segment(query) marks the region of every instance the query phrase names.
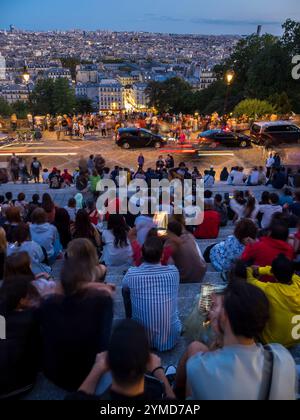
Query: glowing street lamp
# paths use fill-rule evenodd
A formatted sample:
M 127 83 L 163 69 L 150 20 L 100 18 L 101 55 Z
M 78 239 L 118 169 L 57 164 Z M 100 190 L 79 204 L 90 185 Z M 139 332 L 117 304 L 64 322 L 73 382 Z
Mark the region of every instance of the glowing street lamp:
M 228 98 L 229 100 L 230 87 L 234 79 L 235 74 L 233 70 L 228 70 L 225 75 L 225 79 L 227 87 L 226 92 L 225 98 L 224 105 L 223 115 L 225 115 L 227 110 Z
M 29 88 L 30 75 L 28 71 L 27 67 L 24 67 L 24 71 L 22 75 L 23 80 L 27 87 L 28 93 L 28 99 L 30 102 L 30 86 Z M 34 117 L 32 114 L 32 128 L 34 131 Z

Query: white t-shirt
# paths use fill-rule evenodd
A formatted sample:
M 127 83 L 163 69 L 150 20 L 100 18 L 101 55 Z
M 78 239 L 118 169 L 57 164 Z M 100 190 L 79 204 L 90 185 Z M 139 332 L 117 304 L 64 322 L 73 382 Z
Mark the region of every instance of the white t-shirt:
M 268 228 L 270 226 L 273 214 L 278 212 L 282 213 L 282 207 L 279 205 L 265 204 L 267 205 L 260 205 L 259 207 L 259 211 L 264 214 L 263 215 L 261 223 L 261 227 L 264 229 Z
M 250 176 L 251 184 L 256 185 L 258 184 L 259 180 L 259 172 L 257 171 L 252 171 L 251 175 Z
M 234 185 L 243 185 L 245 180 L 245 174 L 243 172 L 237 171 L 232 175 L 233 180 L 232 183 Z
M 106 229 L 102 233 L 102 241 L 104 242 L 102 259 L 106 265 L 111 266 L 119 266 L 127 264 L 130 265 L 132 262 L 132 254 L 133 254 L 131 245 L 128 240 L 128 245 L 124 247 L 116 247 L 114 241 L 115 243 L 115 238 L 112 232 Z
M 261 388 L 263 380 L 264 364 L 264 349 L 262 345 L 253 344 L 249 346 L 241 345 L 237 345 L 227 346 L 222 349 L 213 352 L 199 353 L 188 360 L 187 365 L 187 382 L 191 390 L 191 399 L 196 400 L 256 400 L 265 398 L 261 394 Z M 296 398 L 296 384 L 297 378 L 295 364 L 289 352 L 282 346 L 275 344 L 272 349 L 274 355 L 273 376 L 269 400 L 275 400 L 279 399 L 292 400 Z

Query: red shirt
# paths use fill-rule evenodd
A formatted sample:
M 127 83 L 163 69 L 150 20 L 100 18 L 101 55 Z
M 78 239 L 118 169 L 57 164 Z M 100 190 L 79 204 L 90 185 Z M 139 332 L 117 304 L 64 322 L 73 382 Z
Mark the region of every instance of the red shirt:
M 197 239 L 213 239 L 218 237 L 220 226 L 220 215 L 217 211 L 213 210 L 207 210 L 205 211 L 204 212 L 204 219 L 202 223 L 203 224 L 198 225 L 195 230 L 194 235 Z
M 273 261 L 277 258 L 279 254 L 284 254 L 288 259 L 293 260 L 294 256 L 294 251 L 292 246 L 286 242 L 281 240 L 274 239 L 270 237 L 262 237 L 258 242 L 251 244 L 247 245 L 242 255 L 242 260 L 247 261 L 251 261 L 252 264 L 260 267 L 271 266 Z M 272 278 L 269 276 L 263 276 L 261 280 L 264 281 L 272 281 Z

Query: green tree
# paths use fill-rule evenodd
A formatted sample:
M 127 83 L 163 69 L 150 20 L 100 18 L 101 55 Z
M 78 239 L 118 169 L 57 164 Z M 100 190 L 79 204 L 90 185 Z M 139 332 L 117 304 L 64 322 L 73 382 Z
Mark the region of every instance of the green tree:
M 238 117 L 245 115 L 249 116 L 249 117 L 254 119 L 263 117 L 263 116 L 275 113 L 276 111 L 275 107 L 273 105 L 266 101 L 262 101 L 258 99 L 246 99 L 242 101 L 234 108 L 233 114 Z
M 287 114 L 291 112 L 292 110 L 292 106 L 289 98 L 286 92 L 279 93 L 277 93 L 269 97 L 268 100 L 276 109 L 279 114 Z
M 300 22 L 297 22 L 290 19 L 287 19 L 285 23 L 282 26 L 284 30 L 284 33 L 282 37 L 282 42 L 292 56 L 293 55 L 300 54 Z
M 13 112 L 11 107 L 9 103 L 2 98 L 0 96 L 0 115 L 5 117 L 10 116 Z
M 27 118 L 27 116 L 31 111 L 30 104 L 26 102 L 20 101 L 18 101 L 13 104 L 12 105 L 13 112 L 16 113 L 18 118 L 23 119 Z
M 76 102 L 75 109 L 77 113 L 89 113 L 94 111 L 92 110 L 94 110 L 92 101 L 89 98 L 85 97 L 78 97 L 77 99 L 76 97 Z
M 74 89 L 69 86 L 69 80 L 62 78 L 58 78 L 54 83 L 52 95 L 52 99 L 53 113 L 56 114 L 66 114 L 74 112 L 76 104 L 76 100 L 75 93 Z
M 75 57 L 66 57 L 60 59 L 63 67 L 69 69 L 71 73 L 72 79 L 75 80 L 76 78 L 76 66 L 80 64 L 81 62 L 81 60 L 79 58 Z
M 36 114 L 44 115 L 49 114 L 54 115 L 53 96 L 54 84 L 54 80 L 50 79 L 40 79 L 36 84 L 34 89 L 30 97 L 30 101 L 32 105 L 33 111 Z

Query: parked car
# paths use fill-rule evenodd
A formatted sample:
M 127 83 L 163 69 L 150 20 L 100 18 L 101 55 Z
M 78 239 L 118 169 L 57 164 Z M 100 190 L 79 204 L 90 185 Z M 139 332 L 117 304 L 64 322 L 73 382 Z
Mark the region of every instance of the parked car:
M 250 133 L 252 138 L 252 141 L 257 144 L 267 146 L 275 145 L 276 146 L 282 143 L 300 143 L 300 128 L 295 124 L 291 122 L 287 121 L 276 121 L 274 122 L 255 122 L 251 127 Z
M 216 129 L 205 131 L 198 135 L 198 144 L 199 148 L 203 148 L 207 147 L 211 148 L 226 147 L 239 147 L 243 148 L 247 147 L 251 145 L 251 140 L 249 136 L 243 134 L 230 131 L 226 130 Z
M 147 147 L 152 147 L 159 148 L 163 147 L 167 140 L 167 138 L 153 133 L 149 130 L 136 128 L 120 128 L 116 136 L 116 144 L 121 147 L 125 149 Z

